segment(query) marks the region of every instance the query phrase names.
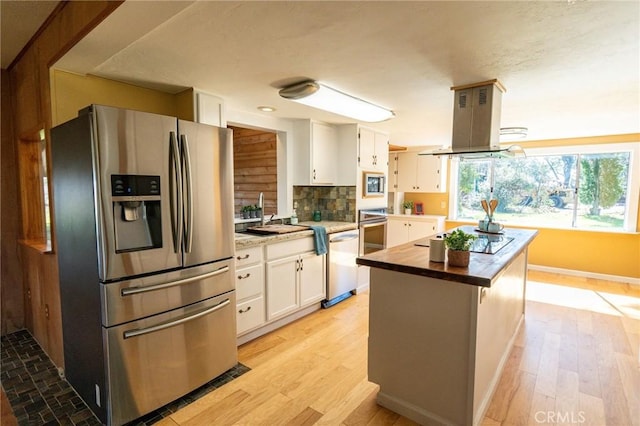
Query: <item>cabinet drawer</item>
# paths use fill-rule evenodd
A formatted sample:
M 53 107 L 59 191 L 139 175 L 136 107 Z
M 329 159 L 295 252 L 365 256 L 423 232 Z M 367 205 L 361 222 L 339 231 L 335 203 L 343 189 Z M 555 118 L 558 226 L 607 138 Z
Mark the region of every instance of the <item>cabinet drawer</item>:
M 242 267 L 254 264 L 263 261 L 263 246 L 258 246 L 239 250 L 236 251 L 236 257 L 235 255 L 236 263 L 236 268 L 238 269 Z
M 264 286 L 264 268 L 263 264 L 259 264 L 253 266 L 236 270 L 236 275 L 235 279 L 237 300 L 240 301 L 249 298 L 262 295 Z
M 285 241 L 279 243 L 269 244 L 266 246 L 267 258 L 268 260 L 291 256 L 315 250 L 314 244 L 314 240 L 311 236 L 307 238 L 303 238 Z
M 259 297 L 242 303 L 238 304 L 236 310 L 237 332 L 238 335 L 261 325 L 265 322 L 265 314 L 264 297 Z

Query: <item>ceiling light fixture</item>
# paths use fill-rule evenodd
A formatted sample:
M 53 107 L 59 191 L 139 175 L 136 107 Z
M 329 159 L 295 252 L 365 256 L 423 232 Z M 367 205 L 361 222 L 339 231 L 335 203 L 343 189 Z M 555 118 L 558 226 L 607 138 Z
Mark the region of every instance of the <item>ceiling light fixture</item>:
M 311 80 L 307 80 L 284 88 L 279 91 L 281 97 L 291 100 L 313 107 L 366 122 L 378 122 L 390 119 L 395 116 L 394 112 L 385 108 L 381 107 L 331 88 L 321 83 Z
M 528 128 L 524 127 L 506 127 L 504 128 L 500 128 L 500 140 L 513 140 L 526 138 L 528 133 Z
M 276 110 L 276 108 L 271 106 L 258 106 L 257 109 L 263 112 L 275 112 Z

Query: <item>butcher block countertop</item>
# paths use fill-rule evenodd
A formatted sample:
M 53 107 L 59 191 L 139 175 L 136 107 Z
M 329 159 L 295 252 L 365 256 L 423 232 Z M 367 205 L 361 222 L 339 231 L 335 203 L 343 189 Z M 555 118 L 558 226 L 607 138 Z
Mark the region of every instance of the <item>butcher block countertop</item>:
M 446 263 L 429 262 L 429 247 L 425 247 L 429 242 L 428 237 L 401 245 L 362 256 L 357 258 L 357 264 L 411 274 L 485 287 L 491 287 L 492 283 L 498 278 L 503 270 L 530 244 L 537 234 L 538 230 L 505 228 L 502 236 L 515 238 L 495 254 L 471 253 L 469 266 L 465 268 L 461 267 L 450 266 Z M 473 226 L 460 226 L 465 232 L 479 234 Z
M 267 244 L 312 236 L 314 232 L 310 229 L 289 233 L 266 235 L 262 235 L 247 233 L 236 234 L 235 244 L 237 249 L 243 249 L 263 244 Z M 357 229 L 357 224 L 353 222 L 325 221 L 316 222 L 311 220 L 310 222 L 299 222 L 298 225 L 305 226 L 324 226 L 328 234 Z

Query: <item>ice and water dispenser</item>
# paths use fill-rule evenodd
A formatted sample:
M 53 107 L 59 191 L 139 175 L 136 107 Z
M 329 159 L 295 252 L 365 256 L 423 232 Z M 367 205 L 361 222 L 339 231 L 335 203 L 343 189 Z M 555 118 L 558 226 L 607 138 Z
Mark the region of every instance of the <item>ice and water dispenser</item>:
M 111 189 L 116 247 L 116 253 L 142 250 L 162 247 L 161 187 L 160 182 L 160 176 L 134 175 L 111 175 Z

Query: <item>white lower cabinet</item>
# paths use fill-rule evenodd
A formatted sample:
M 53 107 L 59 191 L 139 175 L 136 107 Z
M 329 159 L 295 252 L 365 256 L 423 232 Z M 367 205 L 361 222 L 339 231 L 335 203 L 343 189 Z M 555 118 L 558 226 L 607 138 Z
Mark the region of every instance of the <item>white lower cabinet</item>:
M 266 281 L 267 291 L 267 321 L 278 318 L 324 299 L 326 294 L 326 255 L 319 256 L 315 254 L 312 237 L 267 245 Z
M 298 288 L 300 260 L 298 256 L 267 262 L 266 271 L 267 269 L 267 316 L 269 320 L 273 319 L 294 311 L 298 309 Z
M 318 256 L 314 253 L 308 253 L 301 256 L 301 268 L 299 276 L 300 280 L 300 307 L 304 307 L 308 305 L 325 299 L 326 295 L 326 284 L 325 263 L 326 255 Z
M 313 310 L 313 304 L 317 304 L 326 297 L 326 255 L 316 256 L 313 238 L 309 237 L 273 243 L 237 250 L 236 255 L 236 272 L 235 276 L 237 301 L 236 314 L 238 341 L 243 343 L 275 329 Z
M 240 335 L 265 323 L 264 282 L 263 245 L 242 250 L 238 250 L 236 254 L 236 271 L 235 275 L 236 291 L 236 312 L 237 334 Z
M 422 238 L 444 231 L 444 217 L 414 216 L 401 215 L 395 216 L 388 215 L 386 248 L 392 247 Z

